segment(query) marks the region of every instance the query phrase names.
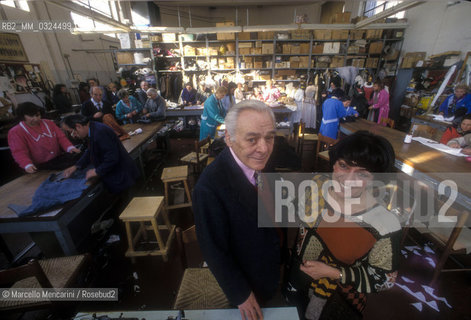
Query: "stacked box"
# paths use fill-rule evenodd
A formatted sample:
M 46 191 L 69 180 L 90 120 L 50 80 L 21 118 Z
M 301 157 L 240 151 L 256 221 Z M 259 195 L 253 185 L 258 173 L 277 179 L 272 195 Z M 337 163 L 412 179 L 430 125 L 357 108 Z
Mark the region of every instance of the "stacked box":
M 345 12 L 341 13 L 337 13 L 333 15 L 332 16 L 330 22 L 330 23 L 335 24 L 349 24 L 350 22 L 351 12 Z
M 349 46 L 347 50 L 347 53 L 350 54 L 358 54 L 360 51 L 360 47 L 356 46 Z
M 326 54 L 336 54 L 340 52 L 340 42 L 327 42 L 325 43 L 324 44 L 323 53 Z
M 350 33 L 350 39 L 353 40 L 358 40 L 363 39 L 365 32 L 365 30 L 351 30 Z
M 378 41 L 376 42 L 371 42 L 369 46 L 369 51 L 367 51 L 371 54 L 380 54 L 382 51 L 383 47 L 383 43 L 382 41 Z
M 209 48 L 196 48 L 196 51 L 197 55 L 201 56 L 205 56 L 207 55 L 209 50 L 207 49 Z
M 355 67 L 360 68 L 364 68 L 365 63 L 365 59 L 352 59 L 352 66 Z
M 322 54 L 324 51 L 324 44 L 320 43 L 322 44 L 314 45 L 313 45 L 312 49 L 312 53 L 315 54 Z
M 258 32 L 258 39 L 261 40 L 273 40 L 274 38 L 274 32 Z
M 250 32 L 241 32 L 239 33 L 238 34 L 238 39 L 241 40 L 251 40 L 251 36 Z
M 273 43 L 263 43 L 262 46 L 262 54 L 273 54 L 274 52 L 273 47 Z
M 134 57 L 132 52 L 117 52 L 117 56 L 116 54 L 118 64 L 134 64 Z
M 310 39 L 311 33 L 311 31 L 309 30 L 302 30 L 301 29 L 297 30 L 291 31 L 291 39 Z
M 383 30 L 381 29 L 372 29 L 370 30 L 366 30 L 366 39 L 380 39 L 382 36 Z
M 259 69 L 263 68 L 263 62 L 259 61 L 255 61 L 257 62 L 254 62 L 254 67 L 255 69 Z
M 310 44 L 308 43 L 301 43 L 300 46 L 300 54 L 309 54 L 309 48 Z
M 283 44 L 282 47 L 282 53 L 285 54 L 290 54 L 291 52 L 291 45 L 289 44 Z
M 333 40 L 348 40 L 349 30 L 332 30 L 332 35 L 331 35 Z
M 343 57 L 339 57 L 335 56 L 334 58 L 333 56 L 330 64 L 331 69 L 332 68 L 343 67 L 344 65 L 344 59 Z
M 194 47 L 187 45 L 183 47 L 184 51 L 184 55 L 187 56 L 195 56 L 196 54 L 196 49 Z
M 217 40 L 235 40 L 235 33 L 217 33 Z M 227 21 L 220 23 L 216 23 L 216 27 L 222 27 L 233 26 L 235 25 L 233 21 Z
M 262 74 L 258 76 L 260 77 L 259 78 L 262 80 L 270 80 L 271 78 L 272 77 L 268 74 Z
M 415 67 L 418 61 L 423 60 L 425 59 L 426 53 L 424 52 L 409 52 L 408 54 L 407 52 L 403 58 L 401 65 L 401 68 L 411 68 Z
M 239 44 L 239 48 L 251 48 L 253 47 L 253 43 L 251 42 L 240 42 Z
M 299 68 L 300 59 L 299 58 L 301 57 L 295 56 L 291 56 L 289 62 L 290 60 L 290 67 L 293 68 Z
M 332 39 L 332 34 L 331 30 L 314 30 L 314 39 L 323 40 L 328 40 Z
M 247 62 L 246 61 L 245 66 L 247 69 L 252 69 L 253 67 L 253 63 L 249 63 Z
M 263 44 L 263 42 L 261 41 L 255 41 L 255 47 L 258 48 L 262 48 Z
M 239 48 L 239 55 L 247 55 L 251 54 L 251 48 Z
M 218 48 L 216 47 L 210 47 L 209 50 L 209 54 L 213 56 L 219 55 L 218 54 Z
M 300 53 L 300 48 L 299 44 L 292 44 L 290 49 L 290 53 L 293 54 L 300 54 L 301 52 Z
M 309 66 L 309 57 L 305 56 L 301 56 L 300 58 L 299 56 L 299 68 L 308 68 Z
M 377 68 L 379 59 L 377 58 L 367 58 L 366 61 L 365 67 L 368 68 Z
M 262 48 L 251 48 L 251 54 L 262 54 Z
M 176 34 L 174 33 L 162 33 L 162 40 L 163 42 L 167 42 L 176 41 Z

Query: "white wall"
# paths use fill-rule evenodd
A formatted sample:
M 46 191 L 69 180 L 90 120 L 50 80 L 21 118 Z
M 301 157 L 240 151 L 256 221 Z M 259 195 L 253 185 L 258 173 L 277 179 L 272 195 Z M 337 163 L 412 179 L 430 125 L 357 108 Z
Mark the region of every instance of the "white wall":
M 410 9 L 406 12 L 406 16 L 409 26 L 406 30 L 403 48 L 403 52 L 408 52 L 423 51 L 427 52 L 427 56 L 453 50 L 462 51 L 462 59 L 466 54 L 466 52 L 471 51 L 471 2 L 464 1 L 451 7 L 447 7 L 448 1 L 431 1 Z
M 68 32 L 48 33 L 33 33 L 23 32 L 19 34 L 30 63 L 38 64 L 42 62 L 46 62 L 52 74 L 54 83 L 64 83 L 68 86 L 70 85 L 69 81 L 73 77 L 79 78 L 83 81 L 91 77 L 97 77 L 104 86 L 111 81 L 117 79 L 112 60 L 111 53 L 88 53 L 84 51 L 74 51 L 74 49 L 108 49 L 112 46 L 119 48 L 119 40 L 102 35 L 88 35 L 84 36 L 74 35 Z M 72 21 L 70 15 L 69 11 L 50 3 L 39 1 L 28 2 L 31 12 L 27 12 L 6 6 L 2 6 L 8 21 L 29 21 L 36 20 L 59 21 Z M 68 55 L 73 75 L 64 56 L 64 55 Z

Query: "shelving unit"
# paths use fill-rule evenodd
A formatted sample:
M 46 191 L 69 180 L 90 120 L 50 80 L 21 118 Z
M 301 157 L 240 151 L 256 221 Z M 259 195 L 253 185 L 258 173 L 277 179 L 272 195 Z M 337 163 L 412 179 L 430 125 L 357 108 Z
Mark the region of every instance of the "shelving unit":
M 208 34 L 202 39 L 190 41 L 171 41 L 153 42 L 152 46 L 166 47 L 177 44 L 181 57 L 161 57 L 170 60 L 180 59 L 182 70 L 173 72 L 191 73 L 198 72 L 223 72 L 232 71 L 244 73 L 256 70 L 264 72 L 271 71 L 271 78 L 277 81 L 296 81 L 292 79 L 280 79 L 283 75 L 279 75 L 277 71 L 295 70 L 298 77 L 302 74 L 308 74 L 312 71 L 331 69 L 344 66 L 352 65 L 355 59 L 360 59 L 355 62 L 357 67 L 362 70 L 367 68 L 376 74 L 382 65 L 391 61 L 387 60 L 382 49 L 387 45 L 391 45 L 400 51 L 402 47 L 403 37 L 390 37 L 380 29 L 376 30 L 379 36 L 366 38 L 367 30 L 362 30 L 364 34 L 361 39 L 353 34 L 358 30 L 344 29 L 344 35 L 348 34 L 347 38 L 337 39 L 322 39 L 314 37 L 315 32 L 309 32 L 310 39 L 277 39 L 275 35 L 272 39 L 239 39 L 239 33 L 235 34 L 235 40 L 212 40 Z M 208 70 L 191 70 L 186 67 L 191 60 L 205 60 L 208 66 Z M 213 53 L 221 44 L 235 43 L 235 52 L 232 51 L 224 55 Z M 303 47 L 303 53 L 292 53 L 283 52 L 283 45 L 287 48 L 296 47 L 296 43 Z M 206 54 L 185 55 L 184 47 L 190 45 L 196 50 L 200 51 Z M 360 46 L 355 46 L 357 40 L 363 40 L 363 52 L 348 52 L 350 47 L 359 47 L 355 50 L 360 50 Z M 247 53 L 249 48 L 260 50 L 261 47 L 270 48 L 269 53 Z M 332 52 L 323 48 L 330 43 L 335 43 Z M 370 46 L 374 43 L 380 48 L 375 52 L 371 52 Z M 398 26 L 393 32 L 403 32 L 405 26 Z M 322 57 L 328 57 L 331 62 L 323 62 L 318 59 Z M 214 59 L 224 59 L 225 64 L 222 69 L 220 60 L 215 63 Z M 255 67 L 255 63 L 262 63 L 261 67 Z M 315 52 L 314 48 L 319 51 L 322 44 L 322 52 Z M 395 71 L 399 67 L 396 60 Z M 155 70 L 161 72 L 168 72 L 168 70 Z M 300 58 L 296 64 L 295 57 Z M 248 42 L 251 47 L 246 47 Z M 226 65 L 233 66 L 229 69 Z M 247 63 L 250 67 L 244 67 Z M 297 65 L 292 67 L 293 62 Z M 245 48 L 244 53 L 240 51 Z

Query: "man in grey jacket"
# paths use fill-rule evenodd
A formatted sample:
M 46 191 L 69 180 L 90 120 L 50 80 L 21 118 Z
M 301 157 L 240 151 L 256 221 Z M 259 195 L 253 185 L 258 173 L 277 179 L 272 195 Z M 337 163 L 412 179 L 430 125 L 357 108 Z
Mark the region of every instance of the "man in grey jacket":
M 148 98 L 144 106 L 143 114 L 148 118 L 154 120 L 161 119 L 165 118 L 166 103 L 164 99 L 158 94 L 156 89 L 151 88 L 147 90 L 147 94 Z

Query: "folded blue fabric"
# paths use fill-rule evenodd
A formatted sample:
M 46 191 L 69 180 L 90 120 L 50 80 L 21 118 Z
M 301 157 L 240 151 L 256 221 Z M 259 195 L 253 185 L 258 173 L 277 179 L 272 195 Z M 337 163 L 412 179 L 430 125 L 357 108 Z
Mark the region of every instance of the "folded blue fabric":
M 86 169 L 82 170 L 77 170 L 69 179 L 56 179 L 61 175 L 51 174 L 38 188 L 33 197 L 32 204 L 28 207 L 19 205 L 11 204 L 8 207 L 17 213 L 21 217 L 32 215 L 41 212 L 43 212 L 48 209 L 66 202 L 80 197 L 83 191 L 88 188 L 85 177 Z

